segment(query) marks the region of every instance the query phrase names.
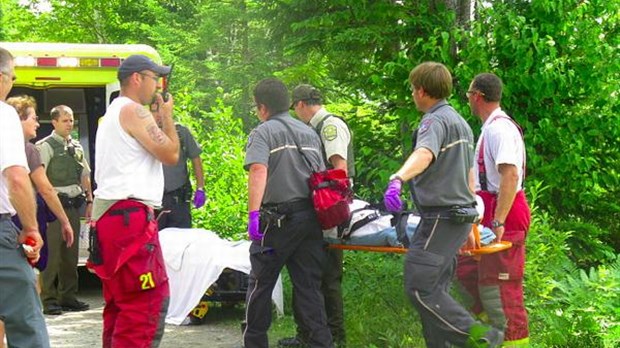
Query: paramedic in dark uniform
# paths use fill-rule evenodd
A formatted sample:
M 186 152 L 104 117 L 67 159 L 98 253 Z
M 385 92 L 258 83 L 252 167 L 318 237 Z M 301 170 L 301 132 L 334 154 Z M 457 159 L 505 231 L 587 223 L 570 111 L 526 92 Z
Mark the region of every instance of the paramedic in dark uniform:
M 58 315 L 65 311 L 83 311 L 89 309 L 89 304 L 77 300 L 78 282 L 78 276 L 77 267 L 79 255 L 80 208 L 85 205 L 84 215 L 86 219 L 90 219 L 92 204 L 92 196 L 90 178 L 90 169 L 80 142 L 70 137 L 74 127 L 74 117 L 72 109 L 65 105 L 59 105 L 51 109 L 50 114 L 54 129 L 50 135 L 37 142 L 37 148 L 41 155 L 41 160 L 45 168 L 47 177 L 58 193 L 60 201 L 73 229 L 75 243 L 68 247 L 62 237 L 62 226 L 59 220 L 49 223 L 47 232 L 48 254 L 48 263 L 46 269 L 41 272 L 41 298 L 45 314 Z
M 297 116 L 305 123 L 310 125 L 319 134 L 324 150 L 323 157 L 328 168 L 343 169 L 350 179 L 355 175 L 352 135 L 346 123 L 340 118 L 328 112 L 322 105 L 322 96 L 319 90 L 308 84 L 300 84 L 292 91 L 292 106 Z M 343 261 L 343 249 L 327 249 L 327 261 L 325 265 L 321 288 L 324 298 L 328 324 L 335 344 L 343 347 L 345 343 L 344 307 L 342 293 Z M 282 339 L 277 343 L 282 347 L 292 347 L 303 346 L 303 340 L 304 333 L 298 331 L 297 337 Z M 324 235 L 329 235 L 338 228 L 335 227 L 329 231 L 324 231 Z
M 101 120 L 96 137 L 96 163 L 95 178 L 97 182 L 93 214 L 94 230 L 91 222 L 91 250 L 87 266 L 95 271 L 102 280 L 104 298 L 102 347 L 158 347 L 161 341 L 169 299 L 169 285 L 158 236 L 158 229 L 153 208 L 161 206 L 164 182 L 162 164 L 174 164 L 178 161 L 179 143 L 172 116 L 173 102 L 171 96 L 166 103 L 158 91 L 160 78 L 170 73 L 170 68 L 158 65 L 144 55 L 132 55 L 124 60 L 117 73 L 121 86 L 120 96 L 111 103 Z M 150 105 L 151 112 L 143 105 Z
M 320 290 L 320 285 L 325 255 L 321 228 L 310 198 L 308 181 L 311 171 L 298 150 L 296 142 L 314 170 L 324 170 L 320 140 L 315 131 L 289 114 L 290 100 L 286 86 L 278 79 L 270 78 L 259 81 L 253 92 L 258 118 L 263 122 L 251 132 L 246 149 L 245 169 L 249 171 L 248 186 L 249 210 L 248 234 L 252 242 L 250 249 L 251 269 L 246 299 L 246 327 L 243 333 L 245 348 L 268 348 L 267 332 L 271 323 L 272 308 L 271 295 L 282 268 L 287 267 L 293 286 L 295 312 L 299 314 L 297 320 L 303 332 L 308 332 L 308 346 L 313 347 L 332 347 L 332 338 L 326 323 L 324 303 Z
M 470 86 L 467 95 L 472 113 L 480 118 L 483 123 L 481 134 L 477 144 L 475 156 L 476 162 L 475 168 L 476 190 L 485 203 L 485 216 L 482 222 L 485 226 L 492 228 L 498 239 L 513 242 L 510 249 L 492 254 L 482 256 L 479 262 L 470 257 L 460 257 L 456 276 L 472 298 L 472 311 L 479 316 L 484 311 L 491 323 L 505 331 L 505 347 L 524 347 L 529 345 L 528 319 L 523 296 L 523 281 L 525 257 L 525 242 L 531 219 L 530 210 L 523 189 L 523 180 L 525 173 L 525 147 L 520 128 L 501 108 L 502 83 L 499 77 L 490 73 L 476 75 Z
M 164 177 L 164 195 L 162 201 L 162 211 L 164 212 L 159 218 L 158 222 L 160 231 L 166 227 L 187 228 L 191 228 L 192 225 L 191 220 L 190 199 L 192 198 L 192 190 L 187 163 L 189 159 L 192 163 L 192 167 L 197 187 L 194 193 L 193 202 L 194 208 L 200 208 L 205 204 L 206 198 L 204 187 L 204 177 L 202 163 L 200 155 L 202 151 L 199 145 L 187 127 L 177 123 L 176 128 L 180 144 L 179 159 L 175 165 L 167 166 L 169 165 L 163 165 Z
M 45 321 L 35 285 L 35 276 L 32 268 L 27 260 L 34 262 L 38 260 L 43 242 L 39 232 L 36 217 L 36 206 L 34 194 L 28 173 L 28 166 L 24 144 L 25 142 L 18 115 L 14 108 L 4 102 L 13 86 L 15 77 L 13 56 L 6 50 L 0 47 L 0 323 L 3 321 L 9 347 L 26 347 L 49 348 L 49 340 Z M 36 243 L 31 251 L 24 250 L 19 246 L 31 237 Z M 20 231 L 10 219 L 17 213 L 22 223 L 22 228 Z M 3 334 L 0 339 L 4 339 Z
M 402 210 L 402 202 L 399 196 L 402 184 L 411 180 L 412 195 L 421 216 L 421 222 L 411 242 L 404 265 L 405 290 L 420 315 L 423 326 L 423 332 L 427 347 L 443 348 L 450 345 L 496 347 L 500 346 L 503 340 L 502 332 L 494 328 L 477 323 L 468 311 L 451 297 L 448 290 L 455 268 L 457 252 L 467 240 L 472 228 L 472 223 L 477 216 L 473 191 L 473 134 L 468 124 L 446 101 L 452 91 L 452 76 L 443 64 L 432 62 L 425 62 L 414 68 L 409 75 L 413 99 L 418 110 L 425 113 L 414 136 L 414 150 L 403 166 L 391 177 L 384 198 L 385 207 L 392 212 Z

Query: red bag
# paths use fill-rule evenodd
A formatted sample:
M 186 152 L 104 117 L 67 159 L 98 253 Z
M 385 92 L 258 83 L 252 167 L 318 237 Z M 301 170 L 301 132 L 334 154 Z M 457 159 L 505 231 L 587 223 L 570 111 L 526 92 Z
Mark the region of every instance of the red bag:
M 352 203 L 353 193 L 351 187 L 351 183 L 344 170 L 340 169 L 331 169 L 320 172 L 313 172 L 308 180 L 312 195 L 313 205 L 317 214 L 322 229 L 326 230 L 347 222 L 351 216 L 349 204 Z

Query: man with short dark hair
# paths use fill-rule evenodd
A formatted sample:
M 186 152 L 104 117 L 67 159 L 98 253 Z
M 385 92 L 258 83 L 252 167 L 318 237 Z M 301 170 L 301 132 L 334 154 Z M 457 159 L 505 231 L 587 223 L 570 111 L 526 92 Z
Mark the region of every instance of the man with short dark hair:
M 520 127 L 500 107 L 503 86 L 500 78 L 493 73 L 483 73 L 476 76 L 471 83 L 467 95 L 472 113 L 480 118 L 483 124 L 481 134 L 478 140 L 474 157 L 477 164 L 474 168 L 477 194 L 483 199 L 486 209 L 482 224 L 492 229 L 499 241 L 503 240 L 512 242 L 512 247 L 507 250 L 482 256 L 478 262 L 471 257 L 460 257 L 457 269 L 457 277 L 466 290 L 472 303 L 471 310 L 480 317 L 484 312 L 493 326 L 504 329 L 506 341 L 503 346 L 512 347 L 529 346 L 528 318 L 523 296 L 523 283 L 525 255 L 525 242 L 531 219 L 530 209 L 523 190 L 526 157 L 525 146 Z
M 452 75 L 442 63 L 426 62 L 414 67 L 409 76 L 413 99 L 418 110 L 425 113 L 414 135 L 413 151 L 402 167 L 392 176 L 384 196 L 384 204 L 389 211 L 402 211 L 400 193 L 402 184 L 411 180 L 412 195 L 421 217 L 420 223 L 411 241 L 404 268 L 405 290 L 420 315 L 427 347 L 443 348 L 449 345 L 479 347 L 499 347 L 503 340 L 502 332 L 494 328 L 477 323 L 468 311 L 453 299 L 447 290 L 454 273 L 457 252 L 467 240 L 472 228 L 472 223 L 478 218 L 473 191 L 473 133 L 468 124 L 446 101 L 452 90 Z
M 183 125 L 177 122 L 176 128 L 180 144 L 179 159 L 175 165 L 164 165 L 164 193 L 162 201 L 162 210 L 163 214 L 159 217 L 159 230 L 169 227 L 184 228 L 192 228 L 190 202 L 193 192 L 193 204 L 194 208 L 200 208 L 206 203 L 206 196 L 204 188 L 204 176 L 201 156 L 202 150 L 189 129 Z M 192 164 L 192 169 L 196 183 L 196 190 L 192 190 L 187 163 L 189 159 Z
M 300 84 L 292 91 L 292 107 L 299 118 L 305 123 L 309 125 L 319 134 L 323 147 L 323 158 L 328 168 L 343 169 L 350 179 L 355 173 L 352 135 L 347 124 L 340 118 L 328 112 L 323 106 L 323 98 L 319 90 L 308 84 Z M 346 339 L 344 320 L 344 306 L 342 294 L 343 260 L 343 250 L 337 249 L 327 249 L 327 261 L 325 265 L 321 288 L 325 303 L 328 324 L 335 344 L 344 347 Z M 300 347 L 304 345 L 305 335 L 298 326 L 297 337 L 282 339 L 277 343 L 282 347 Z M 324 237 L 337 237 L 337 226 L 324 232 Z M 295 317 L 299 316 L 295 312 Z
M 88 264 L 102 280 L 105 305 L 103 313 L 103 348 L 122 347 L 158 347 L 163 336 L 164 323 L 169 301 L 169 286 L 158 235 L 158 228 L 153 208 L 161 206 L 164 182 L 162 164 L 172 165 L 178 161 L 179 143 L 172 116 L 173 104 L 171 96 L 163 96 L 156 91 L 160 88 L 159 79 L 171 72 L 168 66 L 160 66 L 144 55 L 132 55 L 124 60 L 118 71 L 118 78 L 121 83 L 121 95 L 111 103 L 100 123 L 96 140 L 96 163 L 95 178 L 98 185 L 95 194 L 91 232 L 92 245 Z M 150 105 L 150 111 L 144 105 Z
M 282 82 L 274 78 L 260 80 L 253 92 L 259 120 L 263 122 L 251 132 L 248 140 L 244 167 L 249 171 L 248 184 L 248 234 L 252 242 L 250 249 L 251 272 L 246 299 L 246 327 L 243 334 L 245 348 L 268 348 L 267 332 L 271 322 L 271 294 L 283 265 L 287 267 L 293 286 L 295 312 L 299 314 L 297 319 L 302 331 L 308 333 L 308 344 L 313 347 L 332 347 L 332 338 L 326 323 L 324 303 L 320 293 L 320 284 L 325 253 L 321 228 L 310 198 L 308 180 L 312 170 L 319 171 L 324 169 L 321 153 L 321 142 L 315 131 L 289 115 L 290 100 L 288 90 Z
M 0 216 L 0 253 L 1 257 L 0 268 L 0 321 L 4 322 L 9 347 L 26 347 L 49 348 L 49 339 L 35 284 L 35 275 L 28 262 L 37 262 L 43 242 L 38 230 L 35 199 L 28 173 L 28 165 L 24 146 L 25 142 L 18 115 L 14 109 L 4 102 L 12 87 L 15 77 L 13 56 L 6 50 L 0 47 Z M 20 232 L 10 218 L 16 213 L 23 225 Z M 21 246 L 29 239 L 34 242 L 30 249 Z
M 85 219 L 90 220 L 92 205 L 92 196 L 90 178 L 90 169 L 80 142 L 71 137 L 74 125 L 74 117 L 72 109 L 65 105 L 59 105 L 51 109 L 50 113 L 54 129 L 50 135 L 37 142 L 37 148 L 41 155 L 41 160 L 48 178 L 56 191 L 74 232 L 74 240 L 79 241 L 80 221 L 80 208 L 85 205 Z M 57 220 L 49 223 L 47 236 L 48 250 L 48 265 L 41 273 L 41 297 L 44 309 L 44 314 L 59 315 L 66 311 L 83 311 L 89 309 L 89 304 L 77 300 L 78 284 L 78 276 L 77 267 L 79 256 L 79 243 L 74 243 L 68 247 L 63 239 L 61 222 Z

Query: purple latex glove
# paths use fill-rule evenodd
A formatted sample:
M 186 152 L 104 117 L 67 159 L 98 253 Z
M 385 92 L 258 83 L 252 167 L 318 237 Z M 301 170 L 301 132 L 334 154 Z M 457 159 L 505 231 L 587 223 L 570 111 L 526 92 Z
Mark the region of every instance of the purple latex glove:
M 248 226 L 248 233 L 249 239 L 255 241 L 259 241 L 263 238 L 263 234 L 260 230 L 259 225 L 259 218 L 260 214 L 259 211 L 250 211 L 249 213 Z
M 402 181 L 397 179 L 392 179 L 389 183 L 387 188 L 384 194 L 384 204 L 387 210 L 391 212 L 398 212 L 402 210 L 402 202 L 400 198 L 400 194 L 402 185 Z
M 194 207 L 196 208 L 200 208 L 205 205 L 206 199 L 206 195 L 204 191 L 204 189 L 197 189 L 195 192 L 193 202 Z

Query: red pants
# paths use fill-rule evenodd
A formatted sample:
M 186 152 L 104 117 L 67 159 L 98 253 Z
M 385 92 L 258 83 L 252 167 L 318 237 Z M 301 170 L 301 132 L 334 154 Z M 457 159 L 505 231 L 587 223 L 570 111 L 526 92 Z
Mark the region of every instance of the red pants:
M 103 264 L 94 267 L 103 284 L 103 295 L 106 304 L 103 313 L 103 348 L 143 348 L 158 347 L 163 334 L 164 321 L 168 306 L 169 294 L 168 279 L 159 242 L 157 225 L 152 208 L 139 202 L 128 200 L 116 202 L 98 221 L 96 226 Z
M 515 341 L 524 339 L 529 336 L 528 327 L 528 319 L 523 299 L 523 280 L 525 257 L 525 241 L 531 220 L 530 211 L 523 191 L 519 191 L 516 196 L 511 209 L 505 222 L 503 240 L 512 242 L 512 248 L 498 253 L 483 255 L 479 261 L 467 256 L 459 256 L 456 275 L 459 281 L 473 301 L 470 309 L 476 314 L 486 312 L 492 325 L 499 328 L 503 328 L 505 332 L 505 341 Z M 485 204 L 485 214 L 482 224 L 489 227 L 496 209 L 496 196 L 488 192 L 482 191 L 477 193 L 482 197 Z

